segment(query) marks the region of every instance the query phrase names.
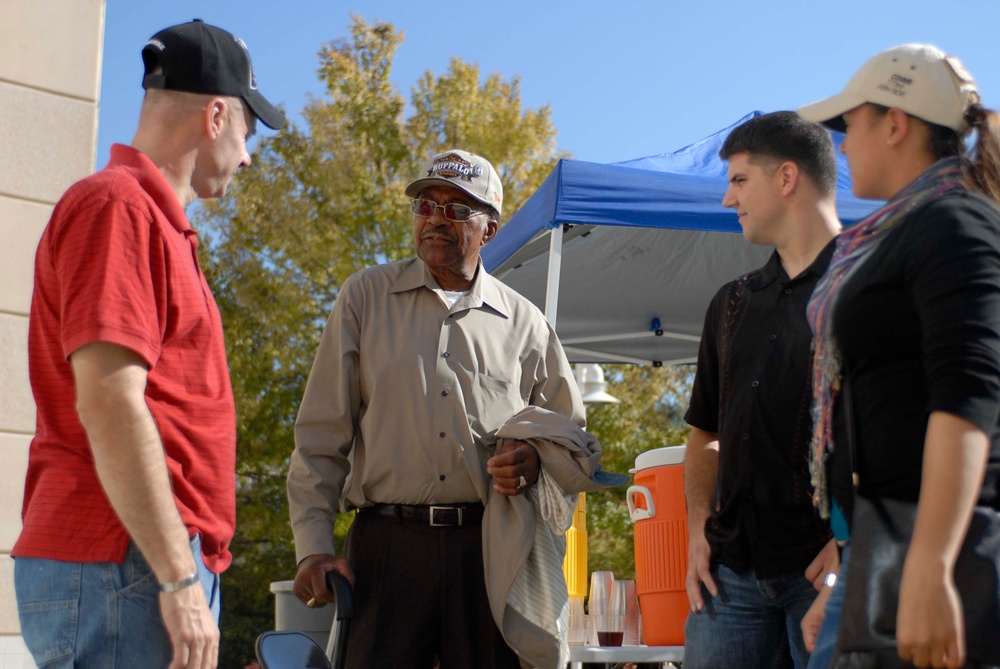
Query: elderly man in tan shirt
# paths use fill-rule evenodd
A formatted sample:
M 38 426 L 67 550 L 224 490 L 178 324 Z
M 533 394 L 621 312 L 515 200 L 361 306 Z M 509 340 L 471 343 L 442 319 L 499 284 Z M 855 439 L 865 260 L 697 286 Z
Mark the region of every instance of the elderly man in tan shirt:
M 415 258 L 365 269 L 344 281 L 320 344 L 296 421 L 295 442 L 288 479 L 288 495 L 299 566 L 293 591 L 304 602 L 317 607 L 333 599 L 325 586 L 325 571 L 336 570 L 354 581 L 355 615 L 348 644 L 348 667 L 430 667 L 437 655 L 443 667 L 518 667 L 520 662 L 493 620 L 484 576 L 482 517 L 491 492 L 512 498 L 536 487 L 540 472 L 539 450 L 517 436 L 498 447 L 497 431 L 515 415 L 531 406 L 547 410 L 583 435 L 584 408 L 569 365 L 555 333 L 535 306 L 482 270 L 479 251 L 497 232 L 503 189 L 493 166 L 483 158 L 458 149 L 434 156 L 405 191 L 412 200 Z M 347 540 L 346 557 L 335 556 L 333 527 L 337 511 L 359 510 Z M 591 443 L 591 458 L 599 461 L 600 448 Z M 503 528 L 492 527 L 488 534 L 504 537 Z

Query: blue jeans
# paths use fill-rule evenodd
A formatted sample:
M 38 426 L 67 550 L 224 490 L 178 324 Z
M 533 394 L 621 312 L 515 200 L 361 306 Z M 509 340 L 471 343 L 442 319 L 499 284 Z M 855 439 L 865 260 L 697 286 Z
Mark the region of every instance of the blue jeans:
M 828 669 L 830 665 L 836 647 L 839 623 L 841 616 L 845 585 L 846 564 L 849 557 L 849 546 L 844 548 L 841 554 L 841 560 L 838 579 L 830 594 L 824 609 L 824 617 L 817 638 L 814 650 L 808 664 L 808 669 Z
M 801 571 L 772 578 L 758 579 L 753 570 L 741 575 L 723 565 L 713 565 L 711 572 L 719 591 L 718 597 L 712 597 L 702 584 L 705 607 L 700 613 L 692 613 L 687 617 L 684 669 L 713 669 L 734 668 L 749 669 L 793 666 L 797 669 L 804 669 L 808 658 L 800 627 L 801 620 L 818 593 Z
M 172 647 L 160 614 L 158 584 L 148 564 L 136 546 L 131 543 L 122 564 L 111 562 L 87 563 L 20 557 L 15 560 L 14 577 L 20 623 L 24 641 L 40 669 L 70 669 L 77 667 L 104 669 L 128 669 L 138 667 L 166 667 L 172 658 Z M 219 610 L 219 576 L 209 571 L 202 561 L 200 537 L 196 535 L 190 542 L 200 578 L 210 606 L 218 622 Z

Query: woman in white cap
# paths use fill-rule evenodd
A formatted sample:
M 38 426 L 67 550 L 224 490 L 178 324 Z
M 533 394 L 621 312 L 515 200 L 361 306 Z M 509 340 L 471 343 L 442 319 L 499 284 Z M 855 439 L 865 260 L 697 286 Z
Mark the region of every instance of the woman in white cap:
M 840 94 L 799 109 L 803 118 L 847 131 L 841 149 L 847 155 L 856 196 L 888 200 L 883 208 L 842 233 L 828 271 L 811 298 L 808 313 L 815 332 L 813 477 L 820 513 L 829 514 L 837 538 L 847 540 L 854 496 L 918 502 L 915 530 L 904 563 L 897 611 L 895 652 L 890 648 L 870 666 L 962 667 L 967 657 L 962 603 L 953 581 L 953 568 L 976 504 L 1000 509 L 1000 212 L 1000 116 L 981 107 L 975 82 L 958 60 L 929 45 L 904 45 L 871 57 Z M 830 666 L 843 596 L 843 578 L 826 597 L 826 616 L 816 639 L 816 616 L 802 623 L 808 642 L 816 642 L 810 668 Z M 963 139 L 974 129 L 978 135 L 973 158 L 967 157 Z M 856 611 L 843 611 L 844 621 Z

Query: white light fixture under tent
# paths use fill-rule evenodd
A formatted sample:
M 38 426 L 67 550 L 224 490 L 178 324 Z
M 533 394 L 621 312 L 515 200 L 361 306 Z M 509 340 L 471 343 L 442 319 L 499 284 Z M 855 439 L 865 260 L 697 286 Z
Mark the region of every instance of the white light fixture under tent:
M 620 400 L 607 393 L 607 385 L 603 370 L 600 365 L 594 363 L 576 364 L 574 372 L 584 403 L 620 403 Z

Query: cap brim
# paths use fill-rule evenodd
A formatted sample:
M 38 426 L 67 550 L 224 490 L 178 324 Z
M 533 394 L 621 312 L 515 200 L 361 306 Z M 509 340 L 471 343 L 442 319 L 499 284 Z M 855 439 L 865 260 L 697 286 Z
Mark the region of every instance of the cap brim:
M 488 206 L 494 207 L 493 204 L 485 200 L 477 194 L 467 189 L 457 181 L 438 177 L 426 177 L 415 180 L 406 187 L 405 195 L 409 197 L 416 197 L 423 189 L 437 185 L 442 185 L 456 188 L 466 193 L 477 201 Z
M 281 128 L 285 125 L 286 121 L 285 115 L 264 98 L 258 91 L 252 91 L 244 99 L 250 107 L 257 118 L 269 128 L 277 130 Z
M 867 102 L 850 94 L 842 93 L 804 106 L 798 109 L 799 116 L 808 121 L 819 123 L 831 129 L 843 132 L 845 128 L 843 114 Z

